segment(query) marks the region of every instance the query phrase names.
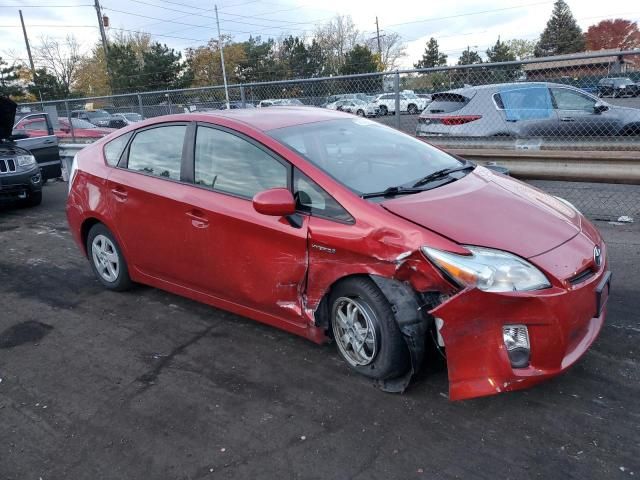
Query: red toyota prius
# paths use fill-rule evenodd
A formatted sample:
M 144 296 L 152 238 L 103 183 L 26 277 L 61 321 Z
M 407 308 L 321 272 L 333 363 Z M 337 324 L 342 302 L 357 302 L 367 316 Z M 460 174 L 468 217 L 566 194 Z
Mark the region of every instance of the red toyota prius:
M 309 106 L 162 116 L 124 128 L 82 150 L 74 160 L 66 212 L 73 236 L 87 258 L 97 278 L 107 289 L 125 290 L 138 281 L 284 329 L 319 343 L 333 340 L 347 364 L 388 391 L 403 391 L 422 362 L 427 342 L 432 341 L 446 355 L 451 399 L 462 399 L 524 388 L 565 371 L 585 353 L 603 327 L 610 282 L 606 246 L 596 229 L 569 203 L 513 179 L 452 156 L 410 136 L 375 122 Z

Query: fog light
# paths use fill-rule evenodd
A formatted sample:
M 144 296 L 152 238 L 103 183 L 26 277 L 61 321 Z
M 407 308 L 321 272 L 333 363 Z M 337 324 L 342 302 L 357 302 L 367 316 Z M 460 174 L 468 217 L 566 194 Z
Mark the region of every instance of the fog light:
M 41 180 L 41 176 L 40 174 L 36 174 L 31 177 L 31 182 L 35 185 L 39 184 Z
M 505 325 L 503 328 L 503 340 L 509 356 L 512 368 L 526 368 L 529 364 L 530 348 L 528 330 L 525 325 Z

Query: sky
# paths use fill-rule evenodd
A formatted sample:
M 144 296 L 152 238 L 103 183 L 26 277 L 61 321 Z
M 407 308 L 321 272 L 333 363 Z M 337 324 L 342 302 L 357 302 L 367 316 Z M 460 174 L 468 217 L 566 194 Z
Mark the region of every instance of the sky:
M 514 38 L 537 39 L 552 11 L 554 1 L 526 0 L 457 1 L 443 0 L 288 0 L 218 0 L 221 31 L 237 41 L 245 40 L 250 34 L 276 38 L 286 33 L 301 36 L 311 36 L 316 26 L 339 14 L 351 16 L 364 38 L 374 38 L 376 15 L 379 21 L 381 34 L 398 32 L 407 44 L 407 56 L 401 60 L 401 68 L 409 68 L 421 57 L 426 41 L 432 36 L 438 40 L 441 50 L 449 56 L 449 63 L 455 63 L 461 52 L 469 47 L 482 53 L 500 37 L 503 41 Z M 43 35 L 61 39 L 71 33 L 79 40 L 84 52 L 88 52 L 100 38 L 93 0 L 0 0 L 0 54 L 5 60 L 27 62 L 27 58 L 18 10 L 22 9 L 32 49 Z M 146 31 L 156 40 L 178 50 L 203 44 L 210 38 L 217 36 L 213 9 L 214 3 L 195 0 L 101 0 L 103 13 L 110 18 L 111 31 Z M 583 31 L 603 19 L 620 17 L 635 21 L 640 20 L 640 2 L 616 2 L 612 5 L 598 0 L 566 0 Z

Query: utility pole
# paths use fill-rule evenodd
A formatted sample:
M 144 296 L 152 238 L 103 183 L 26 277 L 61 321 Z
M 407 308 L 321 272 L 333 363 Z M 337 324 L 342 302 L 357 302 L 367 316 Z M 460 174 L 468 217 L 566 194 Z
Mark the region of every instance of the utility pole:
M 218 45 L 220 50 L 221 58 L 221 63 L 223 78 L 225 93 L 227 110 L 230 108 L 227 81 L 225 68 L 223 46 L 222 37 L 220 31 L 220 27 L 218 14 L 217 3 L 214 7 L 216 17 L 216 21 L 218 33 Z
M 105 56 L 105 63 L 108 59 L 108 48 L 106 35 L 99 0 L 95 0 L 94 4 L 96 11 L 98 20 L 99 28 L 101 36 L 103 48 Z
M 379 58 L 380 56 L 379 60 L 382 64 L 382 52 L 379 25 L 378 18 L 376 15 L 376 23 L 377 39 L 377 43 Z
M 24 22 L 23 15 L 21 10 L 19 10 L 19 14 L 21 22 L 25 43 L 31 70 L 33 75 L 34 82 L 35 84 L 36 73 L 34 64 L 31 51 L 27 33 Z

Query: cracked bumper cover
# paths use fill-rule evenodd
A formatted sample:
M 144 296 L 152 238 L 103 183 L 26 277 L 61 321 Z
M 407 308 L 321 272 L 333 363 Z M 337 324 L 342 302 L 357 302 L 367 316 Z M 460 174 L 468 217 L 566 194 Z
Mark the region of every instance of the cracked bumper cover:
M 607 273 L 606 267 L 582 285 L 569 289 L 556 287 L 527 294 L 521 293 L 489 293 L 474 289 L 464 291 L 432 310 L 431 315 L 442 319 L 444 324 L 440 331 L 444 340 L 447 356 L 450 400 L 457 400 L 490 395 L 502 392 L 527 388 L 563 372 L 576 362 L 588 349 L 600 333 L 606 314 L 606 305 L 598 315 L 595 289 Z M 502 327 L 507 324 L 524 324 L 528 327 L 531 351 L 529 367 L 512 369 L 502 334 Z

